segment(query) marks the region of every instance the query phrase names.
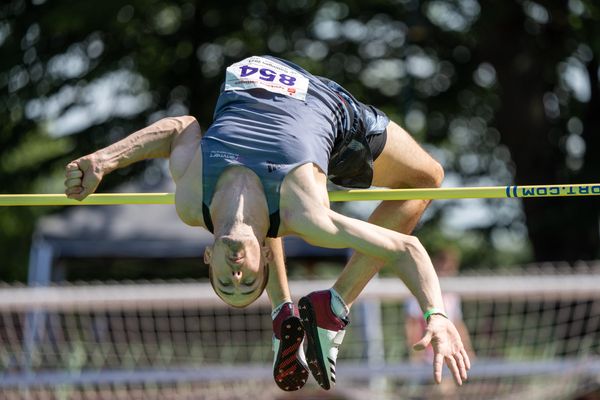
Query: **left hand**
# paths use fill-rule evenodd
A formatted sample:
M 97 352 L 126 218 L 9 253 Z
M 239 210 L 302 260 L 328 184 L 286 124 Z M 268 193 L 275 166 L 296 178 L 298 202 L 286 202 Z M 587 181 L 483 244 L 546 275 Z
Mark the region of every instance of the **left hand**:
M 423 350 L 431 343 L 434 352 L 433 371 L 435 382 L 439 384 L 442 379 L 442 371 L 443 363 L 445 362 L 457 384 L 462 386 L 462 382 L 467 379 L 467 372 L 471 366 L 469 358 L 457 330 L 452 322 L 443 316 L 434 314 L 429 319 L 425 335 L 420 341 L 413 345 L 413 349 L 418 351 Z
M 89 195 L 95 192 L 105 173 L 103 170 L 102 164 L 98 155 L 94 153 L 70 162 L 66 167 L 65 172 L 65 192 L 67 197 L 81 201 Z

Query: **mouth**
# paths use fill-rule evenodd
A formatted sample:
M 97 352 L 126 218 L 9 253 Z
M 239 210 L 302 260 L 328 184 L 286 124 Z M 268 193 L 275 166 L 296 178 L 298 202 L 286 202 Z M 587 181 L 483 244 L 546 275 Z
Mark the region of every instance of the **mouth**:
M 240 264 L 242 263 L 244 258 L 241 256 L 237 256 L 235 257 L 228 257 L 228 259 L 231 263 L 236 264 Z

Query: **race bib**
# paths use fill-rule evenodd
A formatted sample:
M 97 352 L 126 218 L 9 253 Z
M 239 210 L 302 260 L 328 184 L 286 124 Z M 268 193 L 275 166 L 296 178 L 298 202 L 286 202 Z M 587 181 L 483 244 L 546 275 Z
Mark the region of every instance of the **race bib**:
M 275 93 L 282 94 L 303 101 L 305 101 L 309 83 L 308 79 L 297 71 L 287 66 L 265 58 L 259 57 L 251 57 L 230 66 L 226 69 L 225 91 L 242 90 L 246 90 L 260 88 Z

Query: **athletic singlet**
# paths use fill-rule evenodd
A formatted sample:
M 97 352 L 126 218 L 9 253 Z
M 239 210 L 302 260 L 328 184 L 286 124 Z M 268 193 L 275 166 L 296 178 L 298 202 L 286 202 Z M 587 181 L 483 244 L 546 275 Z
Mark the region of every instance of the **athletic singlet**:
M 248 58 L 229 67 L 226 73 L 226 81 L 222 88 L 215 110 L 213 123 L 206 132 L 201 141 L 203 160 L 203 216 L 208 230 L 213 231 L 209 210 L 216 184 L 224 169 L 233 165 L 240 165 L 249 168 L 259 177 L 264 189 L 270 217 L 270 226 L 267 236 L 276 238 L 279 226 L 279 209 L 280 189 L 283 179 L 295 167 L 308 163 L 314 163 L 327 175 L 329 158 L 340 131 L 350 129 L 349 125 L 352 120 L 352 111 L 338 91 L 334 91 L 325 79 L 314 76 L 295 64 L 269 56 Z

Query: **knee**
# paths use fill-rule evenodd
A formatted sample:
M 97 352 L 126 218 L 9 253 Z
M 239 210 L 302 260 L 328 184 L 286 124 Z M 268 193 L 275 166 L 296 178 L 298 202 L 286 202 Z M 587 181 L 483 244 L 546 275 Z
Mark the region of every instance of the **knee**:
M 440 187 L 444 179 L 444 174 L 445 176 L 444 170 L 441 164 L 435 160 L 432 160 L 431 166 L 429 174 L 429 187 Z
M 444 176 L 444 170 L 440 163 L 433 159 L 431 159 L 428 163 L 426 167 L 421 170 L 419 175 L 412 184 L 412 187 L 417 188 L 439 188 L 443 182 Z

